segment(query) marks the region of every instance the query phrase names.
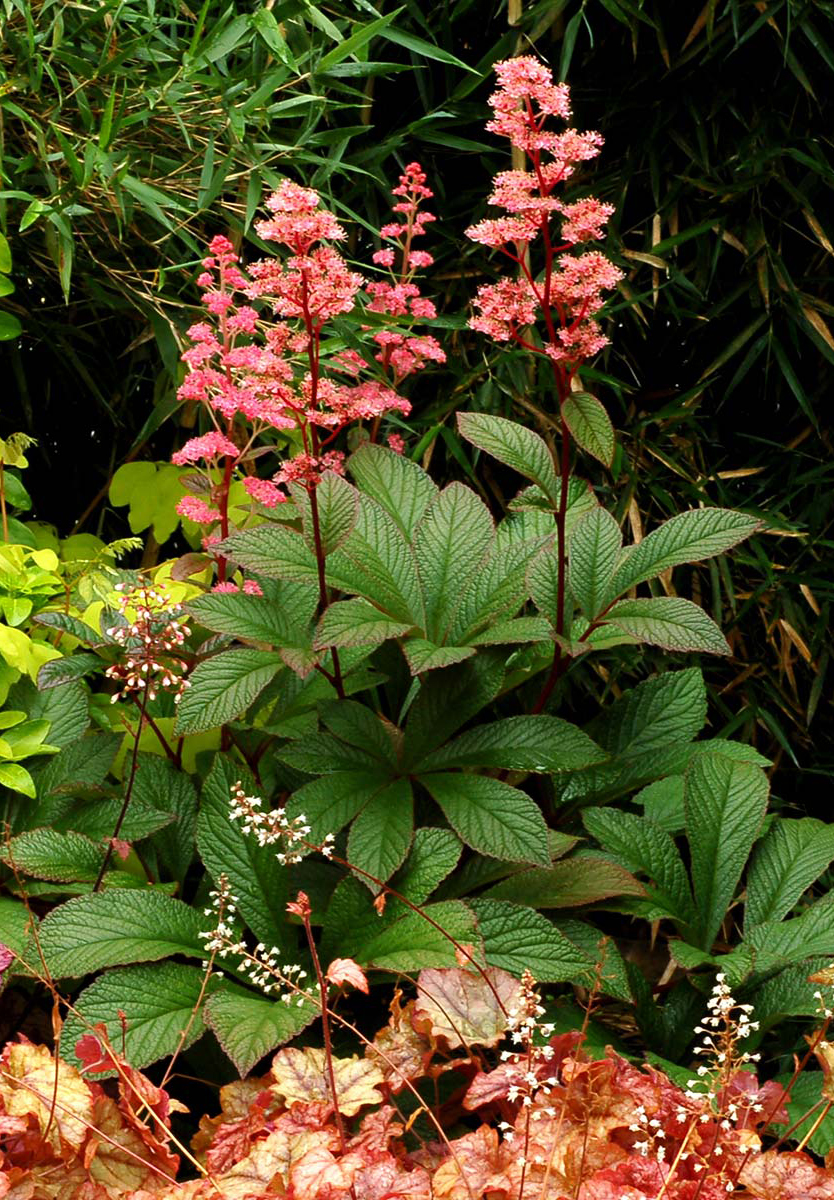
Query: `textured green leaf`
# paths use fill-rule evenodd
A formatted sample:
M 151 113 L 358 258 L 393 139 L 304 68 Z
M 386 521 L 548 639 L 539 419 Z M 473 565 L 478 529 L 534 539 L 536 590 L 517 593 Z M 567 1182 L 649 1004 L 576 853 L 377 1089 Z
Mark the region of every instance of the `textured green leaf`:
M 672 775 L 648 785 L 634 796 L 634 803 L 642 804 L 645 818 L 669 834 L 676 834 L 682 832 L 685 826 L 684 805 L 684 775 Z
M 34 828 L 41 823 L 61 832 L 75 832 L 97 841 L 111 837 L 118 821 L 122 806 L 121 799 L 105 798 L 86 801 L 63 797 L 44 800 L 34 814 L 37 819 L 30 822 L 30 827 Z M 128 843 L 138 842 L 162 830 L 167 831 L 159 840 L 169 846 L 176 840 L 170 827 L 176 818 L 173 812 L 164 812 L 138 798 L 135 788 L 118 836 Z M 190 854 L 193 855 L 193 837 Z
M 474 492 L 460 483 L 451 483 L 432 500 L 417 528 L 414 539 L 414 550 L 423 591 L 425 611 L 425 631 L 429 640 L 442 643 L 464 590 L 468 588 L 472 575 L 485 556 L 494 535 L 494 526 L 488 509 Z
M 475 646 L 517 644 L 550 641 L 551 629 L 549 621 L 542 617 L 526 616 L 497 622 L 469 639 L 469 644 Z
M 192 1014 L 198 1004 L 204 973 L 197 967 L 169 962 L 124 967 L 107 971 L 80 993 L 74 1003 L 74 1011 L 69 1013 L 62 1030 L 60 1048 L 61 1055 L 72 1063 L 76 1062 L 74 1051 L 77 1041 L 99 1023 L 105 1024 L 110 1044 L 123 1052 L 132 1067 L 139 1069 L 170 1055 L 181 1045 L 181 1033 L 188 1027 L 188 1033 L 182 1043 L 183 1050 L 193 1044 L 206 1029 L 199 1009 L 192 1020 Z
M 305 584 L 285 583 L 286 594 L 281 596 L 281 603 L 268 596 L 259 596 L 242 593 L 209 593 L 190 602 L 186 608 L 199 624 L 215 632 L 231 634 L 238 639 L 276 646 L 299 644 L 299 628 L 306 622 L 298 619 L 300 607 L 304 617 L 311 619 L 317 603 L 317 592 Z
M 587 734 L 567 721 L 547 715 L 531 715 L 506 718 L 472 728 L 416 765 L 415 769 L 422 772 L 455 767 L 479 766 L 544 773 L 554 771 L 576 769 L 604 760 L 608 756 Z
M 614 808 L 588 809 L 583 815 L 583 821 L 589 833 L 597 840 L 604 850 L 632 871 L 649 878 L 648 896 L 666 915 L 684 923 L 692 922 L 696 916 L 687 874 L 679 852 L 672 838 L 649 820 Z
M 449 632 L 448 641 L 455 645 L 467 644 L 487 626 L 487 633 L 514 616 L 527 598 L 526 572 L 531 559 L 552 531 L 552 518 L 547 518 L 548 526 L 546 535 L 534 531 L 531 537 L 521 536 L 529 514 L 519 514 L 505 519 L 499 526 L 489 553 L 463 593 Z
M 820 1107 L 820 1101 L 827 1101 L 830 1095 L 830 1076 L 820 1071 L 806 1069 L 795 1079 L 793 1073 L 775 1077 L 784 1088 L 791 1084 L 790 1099 L 787 1104 L 789 1126 L 792 1131 L 791 1137 L 802 1141 L 808 1135 L 807 1149 L 823 1160 L 834 1146 L 834 1110 L 829 1109 L 820 1122 L 819 1118 L 826 1109 Z
M 367 600 L 359 597 L 331 603 L 321 617 L 315 633 L 314 646 L 318 649 L 334 646 L 340 647 L 364 645 L 378 645 L 390 638 L 396 638 L 405 635 L 412 627 L 411 623 L 397 621 L 386 615 Z
M 608 585 L 616 567 L 622 546 L 622 534 L 613 516 L 605 508 L 597 507 L 581 518 L 577 523 L 570 538 L 569 551 L 569 585 L 571 593 L 585 616 L 592 621 L 605 607 Z
M 41 949 L 51 974 L 57 978 L 82 976 L 105 967 L 162 959 L 174 954 L 184 954 L 202 959 L 206 950 L 198 935 L 207 920 L 201 913 L 178 900 L 152 889 L 131 890 L 113 889 L 69 900 L 49 913 L 40 924 Z
M 358 511 L 359 498 L 355 488 L 348 481 L 328 470 L 322 476 L 315 493 L 318 513 L 320 545 L 323 556 L 328 556 L 345 542 L 355 525 Z M 303 534 L 311 554 L 316 555 L 316 544 L 311 502 L 306 490 L 300 487 L 295 490 L 296 502 L 301 510 Z
M 32 720 L 45 720 L 49 722 L 48 740 L 51 745 L 65 748 L 82 736 L 90 724 L 88 690 L 82 682 L 76 681 L 65 685 L 60 688 L 41 691 L 26 677 L 16 683 L 9 692 L 8 703 L 10 707 L 24 710 Z
M 462 848 L 461 843 L 452 831 L 444 828 L 422 827 L 415 831 L 408 857 L 391 884 L 395 890 L 416 904 L 423 904 L 444 879 L 453 871 L 459 860 Z
M 241 1076 L 247 1075 L 261 1058 L 297 1035 L 319 1015 L 319 1010 L 311 1001 L 305 1000 L 300 1004 L 294 1001 L 289 1005 L 259 995 L 224 981 L 207 999 L 204 1010 L 205 1022 L 214 1033 L 224 1051 L 234 1064 Z
M 0 848 L 0 861 L 11 863 L 24 874 L 59 882 L 79 881 L 95 882 L 104 857 L 104 848 L 87 837 L 77 832 L 60 833 L 46 828 L 27 830 L 13 838 L 4 846 Z
M 361 496 L 355 529 L 343 546 L 329 557 L 326 566 L 328 583 L 340 591 L 362 596 L 393 618 L 422 628 L 424 623 L 423 607 L 417 566 L 412 549 L 399 527 L 382 506 L 367 496 Z
M 339 738 L 353 746 L 364 749 L 377 759 L 394 767 L 398 762 L 392 726 L 366 705 L 353 701 L 340 700 L 320 704 L 319 710 L 323 724 Z
M 760 768 L 715 755 L 705 755 L 695 760 L 686 773 L 684 797 L 687 839 L 689 843 L 692 881 L 699 921 L 699 944 L 706 950 L 710 949 L 735 894 L 735 890 L 766 811 L 769 787 L 766 775 Z
M 259 940 L 293 954 L 296 937 L 286 918 L 286 904 L 289 897 L 287 871 L 275 858 L 280 846 L 261 846 L 254 835 L 244 834 L 240 821 L 230 821 L 231 787 L 239 780 L 249 795 L 257 794 L 254 780 L 242 765 L 218 753 L 203 787 L 197 826 L 197 844 L 201 858 L 217 884 L 222 873 L 226 875 L 233 893 L 238 899 L 238 912 Z
M 376 755 L 363 748 L 347 744 L 327 733 L 309 733 L 293 742 L 279 748 L 275 753 L 279 760 L 298 770 L 310 775 L 323 775 L 339 771 L 362 769 L 378 770 L 380 760 Z
M 818 878 L 834 859 L 834 827 L 812 818 L 792 819 L 776 818 L 765 836 L 756 847 L 747 876 L 747 892 L 745 908 L 745 927 L 781 919 L 787 915 L 802 895 Z
M 619 864 L 594 858 L 575 857 L 560 861 L 547 868 L 536 868 L 519 872 L 491 887 L 485 895 L 491 899 L 511 901 L 538 909 L 576 907 L 594 903 L 615 896 L 643 896 L 646 892 L 629 870 Z
M 390 772 L 381 768 L 373 768 L 338 771 L 305 784 L 294 793 L 287 805 L 287 813 L 290 818 L 303 814 L 311 828 L 310 839 L 314 844 L 320 844 L 328 833 L 336 834 L 349 823 L 370 799 L 390 782 Z
M 626 692 L 588 726 L 587 730 L 591 737 L 611 753 L 621 757 L 634 757 L 639 754 L 653 752 L 665 745 L 687 743 L 700 731 L 706 718 L 706 693 L 702 676 L 697 667 L 679 671 L 667 671 L 660 675 L 646 680 Z
M 426 672 L 445 668 L 463 662 L 476 654 L 474 647 L 439 646 L 425 639 L 412 637 L 404 642 L 403 651 L 412 674 L 416 676 Z
M 554 629 L 560 624 L 558 596 L 558 554 L 555 542 L 552 541 L 539 550 L 529 563 L 526 575 L 526 583 L 529 595 L 540 612 Z
M 761 524 L 756 518 L 731 510 L 719 508 L 701 508 L 681 513 L 671 518 L 647 535 L 640 543 L 625 550 L 610 586 L 609 599 L 615 598 L 639 583 L 655 577 L 671 567 L 691 562 L 698 562 L 721 553 L 750 536 Z
M 528 969 L 540 983 L 572 981 L 589 983 L 593 965 L 582 950 L 561 933 L 547 918 L 527 907 L 498 900 L 476 899 L 468 902 L 475 915 L 484 947 L 484 955 L 488 965 L 502 968 L 517 976 Z
M 411 540 L 416 527 L 438 490 L 431 477 L 409 458 L 395 453 L 386 447 L 365 443 L 350 458 L 348 464 L 350 472 L 360 489 L 380 504 L 397 524 L 407 539 Z
M 241 716 L 274 677 L 283 664 L 280 657 L 276 652 L 245 648 L 225 651 L 211 657 L 198 664 L 190 677 L 191 685 L 183 695 L 179 706 L 176 727 L 179 734 L 202 732 L 224 724 Z
M 498 693 L 504 678 L 504 662 L 497 652 L 483 651 L 470 661 L 436 673 L 423 682 L 408 715 L 403 761 L 403 769 L 410 770 L 430 752 L 439 746 L 459 728 L 488 705 Z
M 618 601 L 607 614 L 604 620 L 643 642 L 674 651 L 699 651 L 723 655 L 730 653 L 730 648 L 718 626 L 699 606 L 686 599 L 672 596 Z
M 31 928 L 33 924 L 37 925 L 37 916 L 29 912 L 21 900 L 7 896 L 0 896 L 0 942 L 24 958 L 32 941 Z
M 316 560 L 301 535 L 281 525 L 266 523 L 242 532 L 233 534 L 215 547 L 216 551 L 225 555 L 238 564 L 257 574 L 272 578 L 314 584 L 318 584 L 318 570 Z
M 56 793 L 66 793 L 103 785 L 122 740 L 118 735 L 98 733 L 80 738 L 65 748 L 62 753 L 46 763 L 37 773 L 39 794 L 43 798 Z
M 106 662 L 95 654 L 89 653 L 75 653 L 62 658 L 49 660 L 40 669 L 38 673 L 38 687 L 42 690 L 61 686 L 80 679 L 98 670 L 105 670 Z
M 578 446 L 608 467 L 612 465 L 615 446 L 615 438 L 613 426 L 606 410 L 597 398 L 585 392 L 571 392 L 562 405 L 561 413 L 571 435 Z
M 552 454 L 545 441 L 535 432 L 516 422 L 481 413 L 458 413 L 457 419 L 459 431 L 463 437 L 498 460 L 509 466 L 538 486 L 554 507 L 559 504 L 558 479 L 554 466 Z
M 814 955 L 826 955 L 830 964 L 831 947 L 834 942 L 834 892 L 828 892 L 804 911 L 800 916 L 779 922 L 768 922 L 752 927 L 746 932 L 743 946 L 749 946 L 753 954 L 753 962 L 757 971 L 763 973 L 779 966 L 786 966 Z
M 828 955 L 812 959 L 804 959 L 799 965 L 787 967 L 766 979 L 752 994 L 756 1019 L 764 1030 L 777 1023 L 787 1016 L 798 1016 L 813 1017 L 819 1015 L 819 1000 L 814 994 L 821 990 L 820 984 L 809 982 L 808 976 L 829 966 L 832 958 Z
M 189 776 L 158 756 L 149 754 L 139 756 L 139 765 L 135 777 L 128 818 L 134 805 L 143 805 L 174 815 L 174 822 L 153 842 L 160 860 L 174 878 L 182 881 L 194 857 L 197 810 L 197 797 L 194 785 Z M 128 841 L 127 833 L 122 834 Z
M 353 821 L 349 837 L 347 858 L 352 865 L 385 882 L 402 864 L 410 846 L 413 830 L 413 802 L 411 784 L 408 779 L 396 779 L 375 792 Z
M 505 860 L 546 864 L 550 862 L 547 843 L 547 828 L 538 806 L 524 793 L 494 778 L 463 773 L 444 773 L 422 774 L 421 782 L 441 808 L 448 821 L 462 839 L 475 850 Z

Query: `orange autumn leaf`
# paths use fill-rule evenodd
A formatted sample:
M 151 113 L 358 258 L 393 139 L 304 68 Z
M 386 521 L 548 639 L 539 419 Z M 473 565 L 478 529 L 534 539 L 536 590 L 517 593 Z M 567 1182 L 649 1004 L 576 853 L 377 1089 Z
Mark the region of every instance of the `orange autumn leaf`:
M 337 958 L 331 962 L 327 970 L 326 977 L 329 981 L 337 986 L 346 984 L 366 994 L 370 993 L 366 975 L 360 966 L 353 960 L 349 958 Z
M 297 1103 L 331 1103 L 324 1049 L 306 1047 L 302 1049 L 284 1048 L 277 1053 L 272 1063 L 271 1074 L 274 1081 L 271 1090 L 283 1097 L 287 1106 Z M 384 1082 L 384 1076 L 377 1065 L 357 1056 L 346 1059 L 333 1059 L 338 1108 L 346 1116 L 354 1116 L 364 1105 L 378 1105 L 383 1095 L 377 1090 Z
M 441 1037 L 451 1049 L 472 1044 L 494 1046 L 503 1038 L 507 1025 L 507 1014 L 521 1002 L 521 985 L 513 976 L 499 968 L 486 968 L 484 976 L 462 969 L 428 969 L 421 971 L 418 980 L 418 995 L 414 1009 L 413 1021 L 416 1029 L 436 1039 Z
M 89 1086 L 77 1070 L 60 1060 L 57 1064 L 46 1047 L 23 1042 L 7 1044 L 0 1059 L 0 1096 L 6 1113 L 11 1117 L 32 1115 L 36 1118 L 40 1132 L 57 1155 L 67 1158 L 79 1149 L 87 1136 L 93 1115 L 93 1096 Z
M 750 1194 L 761 1200 L 834 1200 L 834 1173 L 816 1165 L 805 1152 L 785 1152 L 767 1151 L 761 1154 L 750 1157 L 741 1172 L 740 1181 Z

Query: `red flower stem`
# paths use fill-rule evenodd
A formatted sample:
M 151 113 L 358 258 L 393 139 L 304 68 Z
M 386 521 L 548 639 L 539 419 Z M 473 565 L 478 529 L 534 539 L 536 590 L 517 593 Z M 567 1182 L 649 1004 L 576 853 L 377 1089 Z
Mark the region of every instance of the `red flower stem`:
M 141 701 L 137 728 L 135 733 L 129 774 L 125 790 L 125 794 L 121 809 L 93 888 L 94 893 L 99 891 L 113 852 L 113 842 L 118 836 L 127 814 L 131 799 L 138 766 L 139 745 L 144 724 L 151 682 L 151 676 L 149 671 L 146 677 Z

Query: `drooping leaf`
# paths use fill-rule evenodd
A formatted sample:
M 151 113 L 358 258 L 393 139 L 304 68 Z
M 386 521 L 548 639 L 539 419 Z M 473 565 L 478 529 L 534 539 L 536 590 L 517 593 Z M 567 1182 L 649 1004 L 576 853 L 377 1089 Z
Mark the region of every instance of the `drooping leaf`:
M 554 507 L 559 503 L 557 475 L 554 468 L 552 455 L 547 445 L 541 437 L 527 427 L 506 419 L 481 413 L 457 413 L 458 429 L 463 437 L 495 458 L 509 466 L 537 485 Z
M 581 448 L 608 467 L 613 463 L 615 438 L 613 426 L 606 410 L 599 400 L 588 393 L 572 391 L 562 404 L 561 411 L 564 420 L 572 437 Z
M 722 655 L 730 653 L 730 648 L 718 626 L 699 606 L 684 598 L 671 596 L 618 601 L 605 616 L 606 626 L 611 623 L 639 641 L 676 651 L 699 651 Z
M 816 880 L 834 859 L 834 827 L 812 818 L 776 818 L 754 852 L 747 878 L 747 892 L 745 908 L 745 927 L 782 919 L 786 916 L 802 895 Z
M 571 536 L 569 547 L 569 585 L 571 593 L 585 616 L 591 621 L 604 609 L 609 583 L 616 567 L 622 546 L 622 534 L 613 516 L 604 508 L 598 506 L 578 521 Z M 537 591 L 541 586 L 536 582 Z
M 496 1046 L 507 1030 L 509 1012 L 518 1008 L 522 1000 L 521 984 L 501 968 L 489 967 L 481 974 L 469 969 L 458 968 L 449 970 L 426 969 L 420 972 L 417 983 L 417 995 L 413 1012 L 414 1028 L 433 1038 L 442 1038 L 451 1049 L 469 1045 Z
M 201 913 L 181 901 L 152 889 L 132 890 L 115 889 L 72 899 L 50 912 L 40 925 L 40 945 L 49 970 L 56 978 L 81 976 L 106 967 L 146 961 L 156 961 L 174 954 L 184 954 L 202 959 L 206 950 L 198 935 L 206 920 Z
M 700 945 L 706 950 L 710 949 L 733 898 L 736 887 L 765 814 L 769 790 L 767 777 L 761 769 L 744 763 L 736 763 L 716 754 L 702 756 L 694 761 L 686 774 L 684 799 L 687 838 L 690 851 L 692 884 L 697 908 Z
M 421 775 L 421 782 L 439 805 L 450 824 L 462 839 L 475 850 L 503 859 L 514 861 L 549 864 L 547 828 L 538 806 L 524 793 L 494 778 L 463 773 L 439 772 Z
M 319 1015 L 318 1007 L 306 1000 L 301 1005 L 295 1000 L 289 1005 L 244 989 L 225 980 L 207 999 L 204 1009 L 205 1022 L 214 1033 L 223 1049 L 242 1076 L 246 1075 L 264 1055 L 297 1035 Z
M 106 1026 L 109 1041 L 113 1046 L 124 1047 L 124 1055 L 133 1067 L 140 1069 L 173 1053 L 180 1045 L 186 1050 L 206 1029 L 198 1005 L 204 974 L 198 967 L 169 962 L 114 968 L 104 973 L 79 994 L 74 1003 L 75 1012 L 68 1014 L 61 1033 L 61 1055 L 72 1062 L 76 1043 L 92 1026 L 102 1023 Z M 180 1037 L 187 1028 L 186 1038 Z
M 280 655 L 272 651 L 245 648 L 228 650 L 215 655 L 198 664 L 190 676 L 190 686 L 183 695 L 178 709 L 177 730 L 180 734 L 201 732 L 226 723 L 242 715 L 282 667 Z
M 519 872 L 491 887 L 485 895 L 490 899 L 510 901 L 539 909 L 576 907 L 595 903 L 616 896 L 643 896 L 646 890 L 637 881 L 631 871 L 617 863 L 591 858 L 575 857 L 562 860 L 547 868 L 536 868 Z

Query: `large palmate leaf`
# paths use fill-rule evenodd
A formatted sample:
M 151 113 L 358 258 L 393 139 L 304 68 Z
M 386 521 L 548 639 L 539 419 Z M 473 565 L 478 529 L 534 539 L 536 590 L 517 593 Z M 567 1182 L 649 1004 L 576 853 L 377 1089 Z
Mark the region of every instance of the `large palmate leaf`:
M 201 1036 L 205 1028 L 199 1004 L 203 983 L 203 972 L 199 967 L 171 962 L 163 962 L 112 969 L 104 973 L 79 994 L 74 1003 L 74 1011 L 67 1016 L 61 1035 L 61 1055 L 72 1062 L 76 1042 L 95 1025 L 104 1023 L 111 1046 L 124 1048 L 124 1055 L 133 1067 L 140 1069 L 173 1053 L 181 1045 L 184 1050 Z
M 440 746 L 459 728 L 488 705 L 498 693 L 504 677 L 503 655 L 495 651 L 483 651 L 470 660 L 431 676 L 421 684 L 418 694 L 409 711 L 406 727 L 406 739 L 402 758 L 403 770 L 411 770 L 433 750 Z
M 423 591 L 426 637 L 441 644 L 445 637 L 463 593 L 469 587 L 473 573 L 484 558 L 494 535 L 494 527 L 489 511 L 474 492 L 460 484 L 452 483 L 436 496 L 427 508 L 415 532 L 414 550 Z
M 410 459 L 381 446 L 365 443 L 349 459 L 349 470 L 361 491 L 381 505 L 399 526 L 406 538 L 410 540 L 427 507 L 438 491 L 437 486 L 426 472 Z
M 421 772 L 456 767 L 480 766 L 524 771 L 543 772 L 576 769 L 606 760 L 607 754 L 589 736 L 577 727 L 562 719 L 543 714 L 538 715 L 510 717 L 472 728 L 430 755 L 415 767 Z
M 585 616 L 590 620 L 594 619 L 604 607 L 609 583 L 616 567 L 622 546 L 622 534 L 613 516 L 604 508 L 598 506 L 578 521 L 571 536 L 569 548 L 569 585 L 571 593 Z
M 644 681 L 625 693 L 586 727 L 592 737 L 610 753 L 620 756 L 633 756 L 655 750 L 670 743 L 688 742 L 702 729 L 706 716 L 706 691 L 701 673 L 696 667 L 679 671 L 669 671 Z
M 834 827 L 812 818 L 793 819 L 776 818 L 765 836 L 756 847 L 747 876 L 747 891 L 745 909 L 745 928 L 768 921 L 779 920 L 787 915 L 805 891 L 811 886 L 834 859 Z
M 660 597 L 618 601 L 605 615 L 606 628 L 612 624 L 639 641 L 676 651 L 701 651 L 716 654 L 730 654 L 730 648 L 718 626 L 699 606 L 688 600 L 678 597 Z
M 337 771 L 305 784 L 294 793 L 287 803 L 287 814 L 291 819 L 303 815 L 311 830 L 309 839 L 315 844 L 320 844 L 328 833 L 336 834 L 356 816 L 372 797 L 387 787 L 391 781 L 391 770 L 378 766 L 351 770 Z
M 750 536 L 761 525 L 758 519 L 733 510 L 718 508 L 702 508 L 681 513 L 671 518 L 647 535 L 640 543 L 625 550 L 610 585 L 609 599 L 613 599 L 639 583 L 655 577 L 669 568 L 686 563 L 701 561 L 721 553 Z
M 282 667 L 282 658 L 275 651 L 241 648 L 221 652 L 201 662 L 190 675 L 190 686 L 183 695 L 178 709 L 177 732 L 181 734 L 200 732 L 222 725 L 242 715 Z
M 65 903 L 49 913 L 40 925 L 40 947 L 49 970 L 56 978 L 79 977 L 105 967 L 162 959 L 175 954 L 183 954 L 201 959 L 205 956 L 205 948 L 198 934 L 206 919 L 201 912 L 159 891 L 117 889 L 80 897 Z
M 290 954 L 294 952 L 296 940 L 286 916 L 288 893 L 287 870 L 278 863 L 275 852 L 282 847 L 261 846 L 254 835 L 244 833 L 240 823 L 230 820 L 231 788 L 239 781 L 250 796 L 258 793 L 249 771 L 226 755 L 218 754 L 203 787 L 197 827 L 197 845 L 203 862 L 217 884 L 222 873 L 227 877 L 231 891 L 237 898 L 237 907 L 240 915 L 259 940 L 278 947 Z
M 194 855 L 197 812 L 197 795 L 191 777 L 156 755 L 139 755 L 139 765 L 134 779 L 133 790 L 125 824 L 132 820 L 134 807 L 151 806 L 161 813 L 173 814 L 173 820 L 153 843 L 159 859 L 175 879 L 183 880 Z M 123 827 L 121 837 L 132 840 Z
M 765 815 L 769 790 L 767 777 L 759 767 L 732 761 L 717 754 L 699 756 L 686 773 L 684 800 L 687 838 L 690 851 L 691 875 L 698 916 L 699 944 L 705 951 L 710 949 L 734 896 L 736 887 Z
M 459 413 L 457 418 L 459 431 L 463 437 L 536 484 L 555 508 L 559 502 L 557 477 L 550 450 L 542 438 L 530 429 L 515 422 L 481 413 Z
M 450 824 L 464 841 L 474 849 L 498 858 L 514 861 L 549 864 L 546 824 L 537 805 L 523 792 L 491 777 L 461 773 L 440 772 L 421 775 L 421 782 L 439 805 Z

